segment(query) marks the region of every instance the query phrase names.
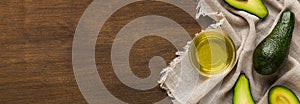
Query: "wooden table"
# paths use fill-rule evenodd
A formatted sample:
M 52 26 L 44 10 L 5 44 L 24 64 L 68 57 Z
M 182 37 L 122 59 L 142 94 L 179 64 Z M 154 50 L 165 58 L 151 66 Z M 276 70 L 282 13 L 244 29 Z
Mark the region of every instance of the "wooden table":
M 77 85 L 74 74 L 72 64 L 72 48 L 73 36 L 80 18 L 92 0 L 2 0 L 0 3 L 0 29 L 1 33 L 0 38 L 0 104 L 13 103 L 17 104 L 36 103 L 44 104 L 48 103 L 63 104 L 80 104 L 87 103 L 80 91 Z M 112 70 L 111 63 L 109 58 L 110 54 L 110 43 L 114 36 L 110 35 L 103 35 L 101 41 L 97 40 L 96 51 L 96 61 L 99 74 L 106 86 L 111 92 L 115 96 L 122 101 L 130 103 L 153 103 L 167 97 L 166 93 L 157 86 L 151 90 L 141 91 L 133 90 L 121 83 Z M 151 36 L 142 39 L 133 46 L 131 50 L 132 53 L 130 63 L 132 70 L 137 77 L 146 77 L 151 73 L 148 69 L 148 63 L 150 58 L 157 55 L 161 56 L 168 63 L 177 56 L 174 53 L 178 50 L 169 42 L 161 37 Z M 162 12 L 154 8 L 162 7 L 169 11 L 161 14 L 162 15 L 168 16 L 180 22 L 182 26 L 188 28 L 188 33 L 193 34 L 199 32 L 201 28 L 198 25 L 186 18 L 184 20 L 185 15 L 177 15 L 180 11 L 162 3 L 157 2 L 147 6 L 142 3 L 134 8 L 144 7 L 159 13 Z M 127 22 L 122 21 L 113 21 L 108 23 L 108 27 L 103 32 L 113 31 L 109 27 L 118 26 Z M 124 18 L 128 20 L 128 15 L 115 15 L 115 18 Z M 134 16 L 140 16 L 144 13 L 148 15 L 153 12 L 139 12 L 141 13 Z M 127 13 L 132 11 L 130 9 L 126 9 Z

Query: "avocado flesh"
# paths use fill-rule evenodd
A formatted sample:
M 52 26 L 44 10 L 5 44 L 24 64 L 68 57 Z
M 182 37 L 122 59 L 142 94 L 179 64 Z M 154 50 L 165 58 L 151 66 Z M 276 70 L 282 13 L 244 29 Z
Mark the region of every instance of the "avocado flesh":
M 235 8 L 241 10 L 243 10 L 249 13 L 253 14 L 262 19 L 263 18 L 264 18 L 268 15 L 268 11 L 264 4 L 263 4 L 262 0 L 225 0 L 226 3 Z
M 234 90 L 233 100 L 233 104 L 255 104 L 255 103 L 253 99 L 251 94 L 249 81 L 245 75 L 243 74 L 241 74 L 238 79 L 235 85 Z
M 274 88 L 273 86 L 269 92 L 269 96 L 268 101 L 269 99 L 269 104 L 300 104 L 299 100 L 296 95 L 292 92 L 293 91 L 283 86 L 274 86 Z
M 259 73 L 265 75 L 267 75 L 275 73 L 282 64 L 287 56 L 288 56 L 290 44 L 292 39 L 292 35 L 294 27 L 295 17 L 293 13 L 289 11 L 284 11 L 278 21 L 274 28 L 268 36 L 261 42 L 259 44 L 254 51 L 253 56 L 253 65 L 255 70 Z

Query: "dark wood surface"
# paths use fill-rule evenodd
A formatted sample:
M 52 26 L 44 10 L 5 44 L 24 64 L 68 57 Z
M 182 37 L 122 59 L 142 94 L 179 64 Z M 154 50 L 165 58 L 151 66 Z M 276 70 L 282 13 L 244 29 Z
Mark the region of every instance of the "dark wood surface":
M 12 103 L 16 104 L 37 103 L 44 104 L 48 103 L 63 104 L 82 104 L 87 103 L 84 98 L 79 89 L 76 82 L 72 67 L 72 48 L 73 36 L 81 16 L 92 0 L 2 0 L 0 3 L 0 65 L 0 104 Z M 160 100 L 166 97 L 165 92 L 158 87 L 145 91 L 139 91 L 133 90 L 123 85 L 111 72 L 110 59 L 105 57 L 109 55 L 112 35 L 104 35 L 102 41 L 97 41 L 97 45 L 96 50 L 103 50 L 96 53 L 96 61 L 99 74 L 106 86 L 111 92 L 115 96 L 121 100 L 130 103 L 152 103 Z M 168 41 L 159 37 L 153 36 L 151 37 L 146 37 L 142 39 L 134 45 L 131 51 L 130 61 L 131 67 L 136 76 L 143 78 L 148 76 L 150 72 L 147 68 L 149 60 L 152 56 L 158 55 L 164 58 L 167 64 L 175 57 L 176 48 Z M 173 16 L 175 20 L 181 21 L 183 27 L 189 27 L 188 33 L 193 34 L 199 31 L 200 27 L 192 22 L 185 22 L 179 18 L 183 15 Z M 108 26 L 114 26 L 125 23 L 127 23 L 123 21 L 108 22 Z M 164 5 L 160 3 L 154 3 L 152 9 Z M 115 18 L 127 18 L 126 14 L 121 16 L 116 15 Z M 168 11 L 176 15 L 176 9 L 172 10 Z M 113 31 L 107 26 L 106 32 Z M 167 13 L 160 15 L 171 15 Z M 145 12 L 140 12 L 141 16 Z M 169 6 L 164 7 L 168 9 Z M 150 14 L 152 12 L 146 12 Z

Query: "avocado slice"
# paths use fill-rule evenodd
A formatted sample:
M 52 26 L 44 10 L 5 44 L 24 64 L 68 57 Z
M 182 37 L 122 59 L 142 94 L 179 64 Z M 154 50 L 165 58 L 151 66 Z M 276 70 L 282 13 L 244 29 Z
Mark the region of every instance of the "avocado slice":
M 269 104 L 300 104 L 299 100 L 293 91 L 288 88 L 287 88 L 283 86 L 277 86 L 279 85 L 272 87 L 269 92 L 268 96 L 269 96 L 268 98 Z
M 287 56 L 288 56 L 290 44 L 292 39 L 293 30 L 294 28 L 295 18 L 294 14 L 290 11 L 284 11 L 278 21 L 274 28 L 268 36 L 261 42 L 259 44 L 254 51 L 253 56 L 253 61 L 254 69 L 259 73 L 265 75 L 267 75 L 275 73 L 282 64 Z
M 262 19 L 266 17 L 268 15 L 268 11 L 264 4 L 263 4 L 262 0 L 225 0 L 225 2 L 234 8 L 245 11 L 249 13 L 253 14 Z
M 238 79 L 235 85 L 234 90 L 233 100 L 233 104 L 255 104 L 255 103 L 252 97 L 250 88 L 250 84 L 248 78 L 243 74 L 241 74 Z

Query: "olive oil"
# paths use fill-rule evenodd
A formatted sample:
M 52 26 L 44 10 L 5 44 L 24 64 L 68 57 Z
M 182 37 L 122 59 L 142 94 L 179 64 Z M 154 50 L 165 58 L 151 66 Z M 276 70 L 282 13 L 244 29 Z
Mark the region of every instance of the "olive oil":
M 207 30 L 202 32 L 195 37 L 190 47 L 190 53 L 189 51 L 191 61 L 193 65 L 199 72 L 201 74 L 205 76 L 209 76 L 216 75 L 218 74 L 227 72 L 231 70 L 235 63 L 235 54 L 236 50 L 234 45 L 232 41 L 225 32 L 216 29 L 214 30 Z

